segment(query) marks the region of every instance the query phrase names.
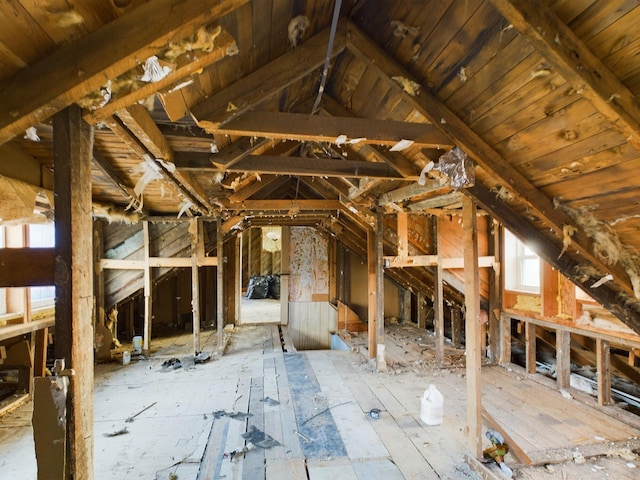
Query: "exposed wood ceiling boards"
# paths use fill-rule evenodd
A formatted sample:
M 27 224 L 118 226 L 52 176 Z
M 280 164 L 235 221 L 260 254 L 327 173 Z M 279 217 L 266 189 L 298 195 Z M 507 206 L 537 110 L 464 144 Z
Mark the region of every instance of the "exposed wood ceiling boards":
M 93 154 L 93 162 L 103 173 L 107 179 L 111 181 L 114 186 L 118 188 L 122 195 L 135 211 L 140 206 L 138 199 L 134 192 L 133 188 L 129 187 L 115 170 L 106 157 L 94 149 Z
M 220 92 L 210 97 L 199 104 L 191 108 L 192 114 L 200 126 L 213 133 L 220 125 L 246 112 L 323 65 L 325 59 L 330 29 L 326 29 L 307 40 L 300 46 L 280 56 L 275 60 L 239 80 Z M 341 21 L 338 27 L 331 56 L 334 57 L 344 50 L 346 25 Z
M 319 116 L 302 114 L 253 111 L 228 121 L 217 128 L 215 132 L 228 134 L 309 141 L 329 142 L 338 144 L 351 142 L 368 144 L 394 146 L 404 139 L 411 145 L 422 148 L 438 148 L 447 149 L 453 146 L 451 140 L 439 130 L 428 124 L 388 121 L 378 121 L 373 119 Z
M 622 135 L 640 151 L 640 105 L 636 98 L 611 70 L 602 63 L 569 27 L 564 24 L 545 4 L 538 0 L 533 2 L 526 0 L 490 0 L 493 4 L 511 24 L 528 38 L 539 52 L 561 72 L 563 76 L 575 86 L 611 123 Z
M 519 200 L 528 206 L 534 214 L 542 219 L 557 235 L 556 241 L 561 243 L 564 225 L 575 225 L 574 221 L 565 213 L 555 208 L 551 200 L 543 194 L 522 174 L 511 165 L 429 91 L 425 90 L 415 97 L 404 94 L 409 102 L 413 103 L 432 123 L 444 129 L 457 141 L 459 146 L 493 177 L 513 190 Z M 410 74 L 361 32 L 355 24 L 349 23 L 347 35 L 347 48 L 379 71 L 381 75 L 391 84 L 395 83 L 390 77 L 399 76 L 411 79 Z M 633 289 L 627 275 L 619 265 L 606 265 L 593 254 L 592 242 L 578 228 L 573 238 L 572 247 L 579 251 L 586 259 L 602 271 L 610 271 L 629 295 L 633 295 Z
M 117 117 L 110 117 L 110 119 L 106 122 L 109 128 L 143 160 L 153 162 L 156 167 L 161 174 L 176 191 L 192 202 L 195 209 L 201 213 L 206 214 L 209 210 L 208 202 L 206 203 L 202 202 L 175 177 L 168 167 L 151 155 L 145 144 L 139 139 L 135 133 L 130 131 Z M 153 148 L 158 149 L 158 144 Z
M 203 23 L 215 21 L 249 0 L 225 0 L 212 6 L 197 0 L 159 0 L 154 2 L 146 3 L 65 47 L 59 49 L 4 81 L 0 90 L 0 143 L 4 143 L 29 127 L 48 118 L 53 114 L 101 87 L 105 82 L 105 78 L 114 78 L 136 66 L 141 59 L 145 59 L 163 49 L 169 40 L 191 34 Z M 56 73 L 54 82 L 51 78 L 51 72 Z

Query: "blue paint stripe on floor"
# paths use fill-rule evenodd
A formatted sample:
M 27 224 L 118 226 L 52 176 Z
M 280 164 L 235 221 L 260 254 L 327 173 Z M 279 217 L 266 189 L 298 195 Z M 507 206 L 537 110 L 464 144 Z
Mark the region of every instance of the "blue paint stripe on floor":
M 347 457 L 347 452 L 332 415 L 327 401 L 311 368 L 303 354 L 285 354 L 284 359 L 299 433 L 308 439 L 301 438 L 302 451 L 306 458 L 330 458 Z

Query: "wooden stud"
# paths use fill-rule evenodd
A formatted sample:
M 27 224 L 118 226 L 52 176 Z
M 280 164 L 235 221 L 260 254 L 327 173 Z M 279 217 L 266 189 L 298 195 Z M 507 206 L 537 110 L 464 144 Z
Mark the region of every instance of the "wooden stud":
M 48 328 L 44 328 L 36 331 L 32 334 L 35 338 L 34 366 L 33 371 L 33 377 L 44 377 L 46 374 L 46 367 L 47 349 L 49 342 Z
M 451 317 L 451 328 L 452 344 L 455 346 L 461 346 L 462 322 L 461 311 L 457 306 L 453 306 L 450 313 Z
M 67 397 L 67 443 L 66 456 L 67 478 L 93 480 L 93 388 L 94 374 L 93 359 L 92 298 L 92 278 L 93 274 L 91 204 L 91 155 L 93 147 L 93 130 L 82 118 L 82 110 L 74 104 L 55 115 L 53 121 L 54 149 L 54 191 L 56 198 L 55 220 L 56 252 L 55 272 L 56 288 L 55 315 L 56 358 L 64 359 L 66 368 L 75 370 L 75 375 L 71 377 Z
M 465 327 L 466 349 L 466 379 L 467 401 L 467 424 L 466 428 L 468 444 L 471 451 L 478 459 L 482 458 L 481 371 L 480 303 L 478 257 L 477 207 L 471 198 L 465 195 L 462 199 L 463 213 L 463 234 L 465 267 L 464 271 L 465 283 L 465 296 L 466 316 Z
M 611 367 L 610 346 L 609 342 L 601 339 L 596 339 L 597 376 L 598 396 L 598 404 L 602 406 L 609 405 L 612 403 L 611 394 Z
M 289 317 L 289 276 L 290 254 L 290 226 L 282 226 L 281 239 L 281 295 L 280 299 L 281 313 L 281 324 L 288 325 Z
M 525 368 L 527 373 L 532 374 L 536 373 L 536 341 L 537 337 L 536 330 L 536 325 L 532 323 L 528 322 L 525 325 Z
M 144 265 L 144 287 L 143 291 L 144 297 L 144 315 L 143 338 L 143 351 L 148 354 L 150 347 L 152 324 L 152 273 L 149 261 L 150 252 L 149 222 L 144 220 L 143 225 Z
M 367 229 L 367 275 L 368 307 L 368 347 L 370 359 L 376 358 L 376 337 L 377 327 L 376 329 L 377 314 L 376 310 L 377 306 L 376 277 L 376 235 L 374 230 Z
M 217 300 L 216 304 L 217 314 L 217 340 L 218 354 L 222 357 L 224 345 L 224 275 L 224 256 L 223 247 L 222 222 L 219 217 L 216 222 L 216 239 L 218 263 L 217 264 L 217 273 L 216 296 Z
M 200 310 L 200 285 L 199 278 L 198 259 L 200 252 L 198 251 L 201 244 L 201 227 L 197 218 L 191 218 L 189 222 L 189 233 L 191 240 L 191 275 L 192 297 L 191 303 L 192 309 L 193 340 L 194 348 L 194 356 L 200 352 L 200 325 L 201 321 Z
M 489 310 L 488 314 L 489 328 L 489 347 L 491 364 L 495 364 L 499 363 L 500 357 L 500 313 L 502 309 L 502 278 L 501 274 L 502 254 L 502 229 L 496 221 L 491 220 L 488 227 L 489 241 L 489 255 L 493 255 L 495 260 L 493 268 L 489 272 Z
M 442 217 L 438 217 L 435 224 L 435 236 L 436 252 L 438 260 L 434 270 L 434 314 L 435 346 L 435 356 L 436 364 L 442 366 L 444 359 L 444 304 L 443 281 L 443 269 L 442 254 L 443 250 L 442 239 L 442 226 L 443 222 Z
M 499 364 L 503 366 L 507 366 L 511 361 L 511 325 L 512 321 L 510 316 L 504 313 L 501 313 L 499 319 L 500 317 L 500 357 Z
M 384 243 L 383 232 L 382 211 L 377 208 L 376 215 L 375 246 L 375 267 L 376 315 L 375 329 L 376 327 L 376 363 L 377 371 L 386 371 L 387 368 L 385 355 L 384 304 L 384 262 L 383 257 L 384 253 L 383 249 Z
M 571 335 L 569 331 L 562 329 L 556 329 L 556 357 L 557 385 L 558 389 L 566 389 L 570 387 L 570 345 Z
M 417 294 L 417 301 L 416 299 L 417 306 L 416 311 L 417 309 L 417 318 L 418 328 L 422 329 L 426 329 L 426 297 L 423 291 L 419 291 Z

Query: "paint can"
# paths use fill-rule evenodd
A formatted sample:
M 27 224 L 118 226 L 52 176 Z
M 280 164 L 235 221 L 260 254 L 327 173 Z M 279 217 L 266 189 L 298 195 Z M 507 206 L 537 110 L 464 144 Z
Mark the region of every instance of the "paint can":
M 137 354 L 138 355 L 142 353 L 142 346 L 143 338 L 140 336 L 134 336 L 132 340 L 133 342 L 133 354 Z
M 443 396 L 439 391 L 434 384 L 430 384 L 421 397 L 421 412 L 420 419 L 427 425 L 440 425 L 443 420 Z

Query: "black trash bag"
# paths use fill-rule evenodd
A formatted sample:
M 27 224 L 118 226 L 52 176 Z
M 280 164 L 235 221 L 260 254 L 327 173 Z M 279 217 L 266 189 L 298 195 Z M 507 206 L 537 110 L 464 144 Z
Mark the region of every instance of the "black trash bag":
M 250 279 L 246 295 L 247 298 L 252 299 L 264 299 L 268 297 L 269 291 L 269 281 L 267 277 L 263 276 L 256 275 L 250 277 Z
M 269 290 L 268 297 L 275 299 L 280 299 L 281 284 L 280 283 L 280 275 L 275 274 L 267 276 L 269 283 Z

